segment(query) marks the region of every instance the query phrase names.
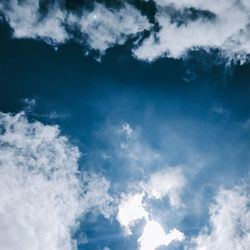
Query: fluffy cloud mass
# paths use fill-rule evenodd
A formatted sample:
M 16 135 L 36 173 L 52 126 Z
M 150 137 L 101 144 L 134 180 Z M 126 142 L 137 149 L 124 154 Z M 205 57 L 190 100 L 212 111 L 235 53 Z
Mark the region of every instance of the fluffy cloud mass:
M 199 235 L 195 240 L 197 250 L 208 250 L 212 249 L 217 250 L 223 249 L 234 250 L 244 250 L 249 248 L 250 244 L 250 207 L 249 209 L 250 202 L 249 189 L 244 185 L 242 186 L 237 186 L 232 189 L 221 189 L 218 193 L 215 199 L 215 203 L 211 205 L 210 210 L 210 221 L 209 228 L 205 228 Z
M 249 1 L 245 0 L 238 1 L 230 0 L 218 0 L 220 1 L 201 0 L 193 1 L 154 0 L 156 11 L 153 22 L 152 20 L 150 24 L 149 18 L 143 11 L 130 4 L 125 3 L 119 7 L 111 8 L 101 4 L 93 3 L 92 8 L 85 8 L 81 6 L 77 12 L 68 9 L 61 3 L 54 2 L 49 4 L 47 13 L 43 13 L 41 10 L 42 1 L 36 0 L 28 0 L 22 1 L 12 0 L 4 3 L 0 3 L 0 12 L 13 30 L 14 37 L 19 38 L 39 38 L 50 44 L 55 45 L 66 42 L 69 38 L 88 46 L 84 49 L 98 51 L 102 56 L 108 48 L 118 44 L 124 44 L 129 38 L 133 37 L 137 38 L 132 49 L 134 56 L 139 59 L 149 61 L 153 61 L 161 57 L 181 58 L 185 57 L 190 50 L 205 49 L 208 53 L 213 49 L 218 49 L 223 57 L 230 60 L 243 62 L 247 60 L 250 52 L 250 42 L 249 44 L 250 31 L 249 27 L 250 9 Z M 145 37 L 142 31 L 146 31 L 150 34 Z M 146 4 L 150 2 L 145 0 Z
M 74 249 L 74 243 L 71 238 L 71 234 L 76 226 L 77 218 L 89 211 L 96 211 L 102 213 L 107 217 L 112 213 L 107 207 L 111 203 L 111 198 L 107 193 L 110 184 L 104 178 L 94 174 L 89 174 L 79 175 L 77 162 L 80 154 L 77 148 L 73 146 L 68 142 L 67 138 L 61 135 L 57 126 L 46 126 L 39 122 L 29 123 L 23 113 L 13 115 L 0 113 L 0 229 L 0 245 L 2 250 L 36 250 L 40 249 L 59 250 L 70 250 Z
M 50 44 L 57 44 L 64 43 L 68 39 L 68 35 L 63 25 L 65 21 L 66 17 L 66 11 L 61 10 L 58 5 L 51 5 L 47 14 L 44 17 L 39 11 L 40 5 L 39 1 L 35 0 L 29 0 L 23 1 L 13 0 L 5 3 L 0 3 L 0 10 L 3 14 L 10 26 L 13 30 L 13 36 L 16 38 L 31 38 L 35 39 L 39 38 Z
M 185 56 L 186 52 L 191 49 L 202 48 L 208 51 L 213 48 L 219 48 L 226 58 L 237 59 L 245 60 L 245 56 L 250 53 L 250 45 L 249 41 L 250 31 L 249 27 L 250 7 L 247 1 L 221 0 L 217 1 L 202 0 L 192 1 L 194 0 L 184 1 L 162 0 L 155 0 L 157 7 L 156 19 L 160 27 L 160 31 L 146 39 L 141 46 L 134 51 L 137 57 L 151 61 L 159 57 L 166 56 L 175 58 L 179 58 Z

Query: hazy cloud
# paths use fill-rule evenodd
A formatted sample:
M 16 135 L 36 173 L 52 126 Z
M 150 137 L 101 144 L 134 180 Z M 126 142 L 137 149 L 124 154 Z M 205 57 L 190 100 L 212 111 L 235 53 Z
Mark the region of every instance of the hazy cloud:
M 167 168 L 165 169 L 152 174 L 147 182 L 141 182 L 142 191 L 143 190 L 147 193 L 149 198 L 156 199 L 161 199 L 167 196 L 169 199 L 171 206 L 177 208 L 181 206 L 181 193 L 186 183 L 186 180 L 181 169 L 182 168 L 177 167 L 175 168 Z

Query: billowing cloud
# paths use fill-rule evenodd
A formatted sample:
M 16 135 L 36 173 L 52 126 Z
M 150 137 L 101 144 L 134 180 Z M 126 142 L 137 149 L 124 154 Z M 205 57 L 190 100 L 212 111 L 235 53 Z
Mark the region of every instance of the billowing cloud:
M 159 248 L 157 247 L 163 246 L 167 246 L 174 241 L 183 241 L 185 237 L 183 233 L 176 229 L 171 230 L 169 234 L 166 234 L 161 226 L 158 222 L 152 220 L 147 222 L 145 226 L 142 234 L 138 241 L 140 246 L 138 250 L 155 250 Z
M 84 35 L 87 43 L 90 48 L 98 51 L 102 54 L 109 48 L 115 45 L 119 44 L 124 44 L 130 36 L 134 36 L 140 32 L 144 30 L 149 28 L 149 23 L 146 17 L 142 16 L 140 12 L 130 5 L 125 3 L 123 7 L 117 10 L 115 9 L 109 9 L 103 5 L 99 4 L 95 4 L 94 8 L 90 11 L 84 10 L 80 16 L 70 16 L 69 20 L 70 20 L 71 25 L 78 27 L 84 38 Z
M 90 50 L 94 50 L 102 54 L 109 48 L 119 44 L 124 44 L 130 36 L 134 36 L 146 29 L 150 27 L 148 20 L 135 8 L 131 5 L 125 3 L 120 9 L 112 9 L 108 8 L 102 4 L 94 4 L 94 6 L 91 10 L 83 9 L 77 13 L 71 12 L 57 2 L 49 4 L 47 13 L 42 13 L 41 8 L 41 1 L 37 0 L 26 0 L 21 2 L 17 0 L 12 0 L 7 3 L 0 3 L 0 11 L 13 30 L 13 36 L 16 38 L 26 38 L 41 39 L 50 44 L 57 45 L 65 42 L 70 39 L 76 39 L 74 40 L 88 46 Z M 79 38 L 76 33 L 80 34 Z
M 13 29 L 13 36 L 16 38 L 25 38 L 42 39 L 46 42 L 50 44 L 56 45 L 65 42 L 68 38 L 68 34 L 65 29 L 63 25 L 65 21 L 66 17 L 66 11 L 61 9 L 58 4 L 50 4 L 48 13 L 45 16 L 40 13 L 40 0 L 28 0 L 24 1 L 12 0 L 4 3 L 0 3 L 0 13 L 2 13 L 12 29 Z
M 155 17 L 160 27 L 159 32 L 153 33 L 134 51 L 135 56 L 141 59 L 151 61 L 164 56 L 175 58 L 185 57 L 186 53 L 190 50 L 200 48 L 207 50 L 218 48 L 224 56 L 233 59 L 239 59 L 244 61 L 246 56 L 250 53 L 250 46 L 249 41 L 250 33 L 249 24 L 250 12 L 248 1 L 220 0 L 215 2 L 207 0 L 203 1 L 201 0 L 195 1 L 191 0 L 187 1 L 159 0 L 155 0 L 157 7 L 157 13 Z
M 148 218 L 148 214 L 144 207 L 143 200 L 143 194 L 139 193 L 135 193 L 137 194 L 130 194 L 122 198 L 119 208 L 117 216 L 117 219 L 121 225 L 125 228 L 127 234 L 131 234 L 131 227 L 133 227 L 134 226 L 136 221 L 140 219 L 146 219 Z
M 110 209 L 105 208 L 111 203 L 111 198 L 107 193 L 110 184 L 102 177 L 95 174 L 90 174 L 80 175 L 78 172 L 78 161 L 80 154 L 77 148 L 71 145 L 66 137 L 61 135 L 57 126 L 46 126 L 39 122 L 28 122 L 23 113 L 13 115 L 0 113 L 0 225 L 0 245 L 2 250 L 13 250 L 17 249 L 24 250 L 48 249 L 55 250 L 70 250 L 75 249 L 71 235 L 77 224 L 77 218 L 87 212 L 91 211 L 102 213 L 107 217 L 110 216 Z
M 141 182 L 135 185 L 134 190 L 137 186 L 137 193 L 131 193 L 122 196 L 118 209 L 117 220 L 124 229 L 127 234 L 132 234 L 132 230 L 138 221 L 143 220 L 146 222 L 141 236 L 138 241 L 141 250 L 154 250 L 161 246 L 168 246 L 173 241 L 182 241 L 184 238 L 184 234 L 175 228 L 168 234 L 166 234 L 160 224 L 152 219 L 153 215 L 150 208 L 151 208 L 150 199 L 161 199 L 166 196 L 168 197 L 173 208 L 177 208 L 181 205 L 180 198 L 180 194 L 186 182 L 186 181 L 180 168 L 174 169 L 170 168 L 163 171 L 152 174 L 147 182 Z
M 223 249 L 234 250 L 244 250 L 249 248 L 250 244 L 250 206 L 249 186 L 247 189 L 246 185 L 239 185 L 231 189 L 221 189 L 216 196 L 215 201 L 210 208 L 210 218 L 209 227 L 203 229 L 199 236 L 195 240 L 197 250 L 208 250 L 212 249 L 217 250 Z
M 0 4 L 0 11 L 13 30 L 13 36 L 16 38 L 31 38 L 35 39 L 39 38 L 50 44 L 57 45 L 72 39 L 83 44 L 87 50 L 95 50 L 102 56 L 107 49 L 117 45 L 124 44 L 128 39 L 132 37 L 136 38 L 132 49 L 132 53 L 136 58 L 151 62 L 161 57 L 180 58 L 184 58 L 190 50 L 197 50 L 202 49 L 210 52 L 214 49 L 218 49 L 222 57 L 235 61 L 243 62 L 248 59 L 250 51 L 250 45 L 249 41 L 250 33 L 250 8 L 249 1 L 245 0 L 238 1 L 230 0 L 227 1 L 223 0 L 215 1 L 203 0 L 192 1 L 154 0 L 156 7 L 156 12 L 154 18 L 154 23 L 150 23 L 149 19 L 143 11 L 136 8 L 132 5 L 125 2 L 121 6 L 112 8 L 100 3 L 93 3 L 92 8 L 85 8 L 81 6 L 76 12 L 68 9 L 62 3 L 56 2 L 49 4 L 48 10 L 45 14 L 41 10 L 42 1 L 36 0 L 26 0 L 24 1 L 13 0 Z M 149 35 L 147 36 L 142 35 L 143 31 L 147 31 Z

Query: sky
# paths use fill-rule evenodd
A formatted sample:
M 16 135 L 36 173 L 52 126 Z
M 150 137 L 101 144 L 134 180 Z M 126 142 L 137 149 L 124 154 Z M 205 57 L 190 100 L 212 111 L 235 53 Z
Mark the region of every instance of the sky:
M 250 195 L 249 191 L 250 143 L 250 2 L 246 0 L 128 0 L 124 1 L 114 0 L 0 0 L 0 250 L 222 250 L 248 250 L 250 245 Z

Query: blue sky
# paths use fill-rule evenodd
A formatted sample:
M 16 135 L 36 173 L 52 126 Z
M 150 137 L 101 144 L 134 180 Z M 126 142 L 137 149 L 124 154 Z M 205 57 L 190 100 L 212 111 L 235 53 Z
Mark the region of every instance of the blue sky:
M 250 118 L 249 15 L 250 7 L 248 1 L 173 1 L 169 0 L 107 1 L 44 1 L 32 0 L 18 1 L 0 2 L 0 173 L 0 248 L 4 250 L 26 249 L 77 250 L 154 250 L 165 249 L 206 250 L 247 250 L 250 244 L 249 175 Z

